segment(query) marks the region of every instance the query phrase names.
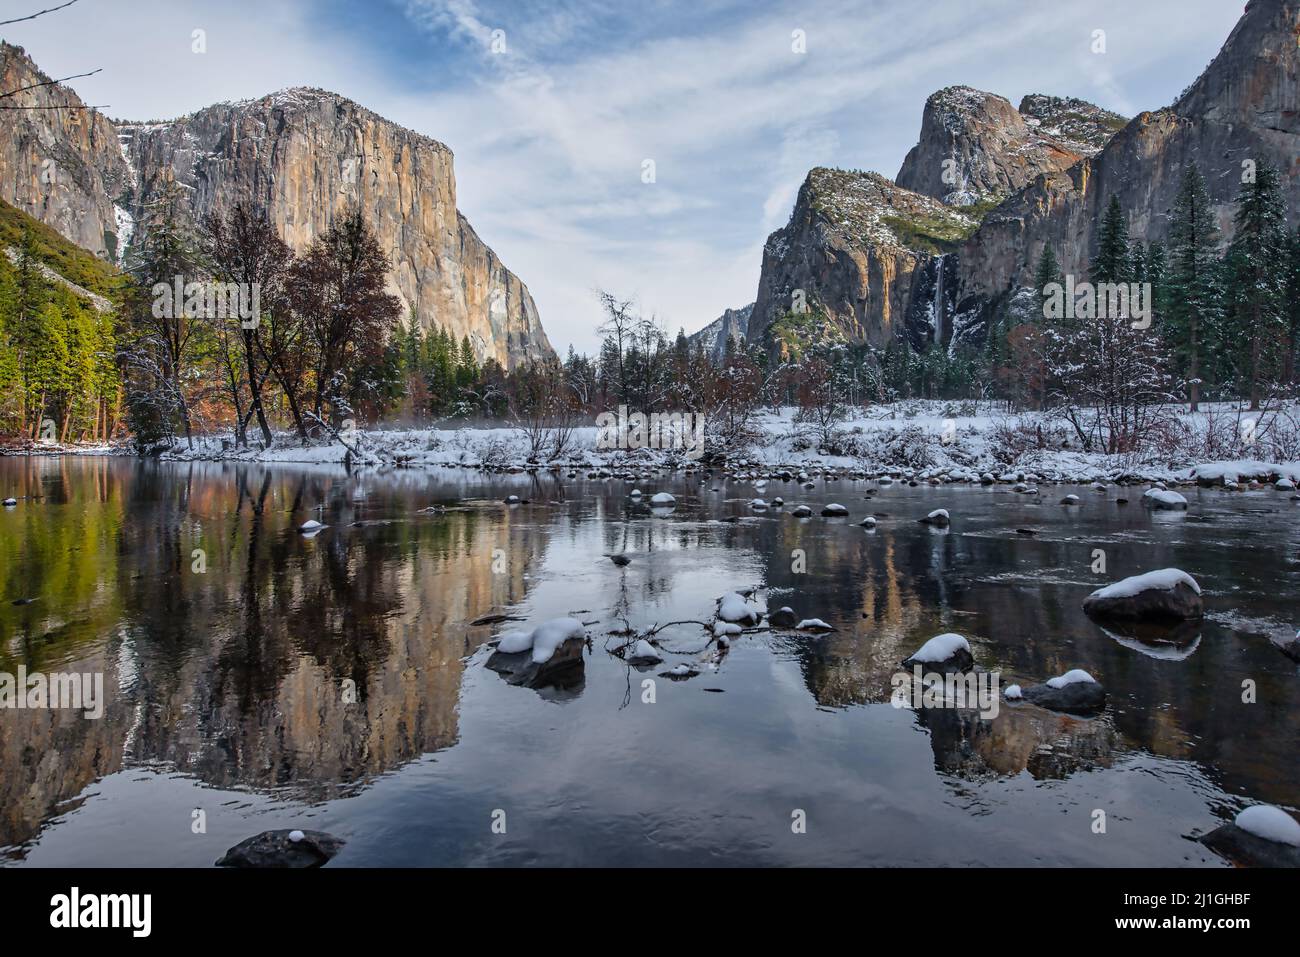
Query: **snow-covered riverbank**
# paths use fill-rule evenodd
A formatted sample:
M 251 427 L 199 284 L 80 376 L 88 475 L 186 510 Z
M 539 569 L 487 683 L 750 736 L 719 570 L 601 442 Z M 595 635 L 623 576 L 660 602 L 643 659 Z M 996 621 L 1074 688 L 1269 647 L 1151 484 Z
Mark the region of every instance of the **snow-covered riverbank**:
M 1197 415 L 1178 413 L 1175 419 L 1184 437 L 1183 446 L 1119 455 L 1082 451 L 1057 420 L 1038 413 L 1004 414 L 989 403 L 913 402 L 871 407 L 837 425 L 838 449 L 818 448 L 814 438 L 796 422 L 795 409 L 758 414 L 754 423 L 759 439 L 727 459 L 724 468 L 729 474 L 760 474 L 782 470 L 871 476 L 888 473 L 907 480 L 930 481 L 1083 483 L 1131 480 L 1225 485 L 1276 484 L 1287 491 L 1300 482 L 1300 461 L 1239 454 L 1231 458 L 1194 454 L 1198 449 L 1213 450 L 1209 435 L 1223 426 L 1224 409 L 1211 409 Z M 533 437 L 519 427 L 385 428 L 352 432 L 346 440 L 303 445 L 291 434 L 278 434 L 271 447 L 235 448 L 229 434 L 198 437 L 192 449 L 180 443 L 160 456 L 167 461 L 221 460 L 292 464 L 342 464 L 350 458 L 354 466 L 419 468 L 446 467 L 501 471 L 537 469 L 636 475 L 654 471 L 703 467 L 682 451 L 649 449 L 613 450 L 599 448 L 600 430 L 594 425 L 573 428 L 561 455 L 533 454 Z M 15 454 L 131 454 L 128 447 L 63 448 L 45 446 Z

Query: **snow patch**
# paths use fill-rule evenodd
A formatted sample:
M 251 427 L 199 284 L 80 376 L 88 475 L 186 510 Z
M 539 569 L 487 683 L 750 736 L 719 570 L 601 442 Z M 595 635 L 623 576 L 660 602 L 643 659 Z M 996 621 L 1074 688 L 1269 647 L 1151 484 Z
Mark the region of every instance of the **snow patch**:
M 1093 592 L 1090 597 L 1106 599 L 1133 597 L 1143 592 L 1151 590 L 1171 590 L 1180 583 L 1185 584 L 1197 594 L 1201 594 L 1200 586 L 1192 576 L 1181 570 L 1174 568 L 1167 568 L 1127 578 Z

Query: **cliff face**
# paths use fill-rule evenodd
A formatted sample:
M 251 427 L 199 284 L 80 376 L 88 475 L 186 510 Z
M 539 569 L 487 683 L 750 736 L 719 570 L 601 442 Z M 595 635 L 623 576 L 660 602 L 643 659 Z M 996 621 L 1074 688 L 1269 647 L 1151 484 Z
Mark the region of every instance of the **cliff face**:
M 910 310 L 919 287 L 933 288 L 935 264 L 947 247 L 957 244 L 976 227 L 974 219 L 929 197 L 903 189 L 881 175 L 818 168 L 811 171 L 801 189 L 789 224 L 769 237 L 765 247 L 758 294 L 749 328 L 749 338 L 788 339 L 787 332 L 823 333 L 839 339 L 883 348 L 891 339 L 905 332 L 918 344 L 935 335 L 942 339 L 943 315 Z M 801 292 L 809 316 L 824 315 L 830 328 L 822 330 L 798 330 L 801 320 L 795 305 Z M 914 320 L 908 328 L 909 310 Z
M 733 341 L 743 344 L 747 341 L 750 320 L 755 305 L 752 303 L 739 309 L 727 309 L 723 315 L 699 331 L 688 337 L 688 341 L 691 346 L 701 348 L 712 361 L 719 362 L 725 359 L 728 341 Z
M 185 185 L 195 218 L 223 214 L 241 200 L 265 206 L 284 240 L 299 252 L 329 227 L 333 217 L 350 202 L 360 203 L 390 260 L 390 290 L 423 326 L 442 325 L 458 338 L 468 336 L 480 359 L 492 358 L 507 366 L 554 355 L 527 287 L 509 271 L 457 210 L 452 152 L 444 145 L 392 123 L 346 99 L 324 91 L 297 89 L 242 103 L 217 105 L 168 124 L 114 126 L 106 117 L 86 108 L 70 89 L 51 84 L 7 98 L 17 105 L 43 108 L 7 111 L 0 132 L 0 179 L 6 200 L 95 254 L 113 259 L 129 240 L 134 221 L 168 178 Z M 0 91 L 16 90 L 49 80 L 19 48 L 0 44 Z
M 443 144 L 393 124 L 348 100 L 325 91 L 296 89 L 241 103 L 217 105 L 171 123 L 122 127 L 123 139 L 139 181 L 133 204 L 138 212 L 169 178 L 186 186 L 195 216 L 222 215 L 241 200 L 266 208 L 283 239 L 298 251 L 327 230 L 333 218 L 351 202 L 359 203 L 391 261 L 390 287 L 423 326 L 438 324 L 459 338 L 468 335 L 480 359 L 493 358 L 506 366 L 553 355 L 529 291 L 486 246 L 457 208 L 452 152 Z
M 1063 170 L 1097 151 L 1122 124 L 1122 119 L 1085 101 L 1034 95 L 1025 98 L 1019 111 L 1004 97 L 966 87 L 949 87 L 930 96 L 925 104 L 918 143 L 908 154 L 896 179 L 899 186 L 959 206 L 1001 199 L 1033 181 L 1039 175 Z
M 789 308 L 792 290 L 801 289 L 833 319 L 831 333 L 881 346 L 892 336 L 906 333 L 913 344 L 980 340 L 989 319 L 1003 309 L 1020 309 L 1043 247 L 1050 244 L 1064 272 L 1084 275 L 1093 255 L 1102 212 L 1113 194 L 1129 213 L 1133 238 L 1146 242 L 1167 240 L 1171 210 L 1184 169 L 1195 165 L 1203 174 L 1226 239 L 1231 237 L 1235 204 L 1247 160 L 1279 167 L 1289 208 L 1300 209 L 1300 0 L 1252 0 L 1217 57 L 1173 106 L 1129 120 L 1077 99 L 1029 95 L 1015 108 L 1001 97 L 960 86 L 942 90 L 927 100 L 918 144 L 907 154 L 896 185 L 878 176 L 814 170 L 802 190 L 789 226 L 773 234 L 766 245 L 751 337 L 767 332 Z M 936 200 L 957 207 L 1000 200 L 978 227 L 963 232 L 922 204 Z
M 23 91 L 5 99 L 6 105 L 20 108 L 5 110 L 0 128 L 0 185 L 4 199 L 34 218 L 52 226 L 72 242 L 100 256 L 112 257 L 117 253 L 119 224 L 114 202 L 128 189 L 129 175 L 114 125 L 100 113 L 88 108 L 70 89 L 56 85 L 35 86 L 49 81 L 20 47 L 0 42 L 0 92 Z
M 994 209 L 962 250 L 961 293 L 964 310 L 986 312 L 1018 287 L 1031 283 L 1033 267 L 1045 244 L 1051 244 L 1065 272 L 1083 273 L 1094 251 L 1101 214 L 1113 194 L 1130 214 L 1130 229 L 1136 240 L 1161 242 L 1168 237 L 1170 215 L 1184 168 L 1196 166 L 1204 178 L 1226 239 L 1232 236 L 1232 216 L 1246 161 L 1278 166 L 1287 203 L 1293 211 L 1300 203 L 1300 0 L 1252 0 L 1218 56 L 1172 107 L 1138 115 L 1097 154 L 1064 171 L 1044 175 Z

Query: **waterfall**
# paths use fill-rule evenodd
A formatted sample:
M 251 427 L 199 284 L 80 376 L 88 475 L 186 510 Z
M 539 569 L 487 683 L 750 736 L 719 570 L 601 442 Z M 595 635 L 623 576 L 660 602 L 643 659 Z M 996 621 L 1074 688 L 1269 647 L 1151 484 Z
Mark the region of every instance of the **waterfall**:
M 936 345 L 941 345 L 943 340 L 944 326 L 944 268 L 947 255 L 938 256 L 933 309 L 934 321 L 934 339 Z

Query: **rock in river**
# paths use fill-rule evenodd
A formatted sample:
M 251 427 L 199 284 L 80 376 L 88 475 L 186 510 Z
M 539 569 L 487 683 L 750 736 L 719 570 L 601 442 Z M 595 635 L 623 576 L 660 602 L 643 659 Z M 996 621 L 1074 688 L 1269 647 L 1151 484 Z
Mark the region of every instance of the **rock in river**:
M 1158 510 L 1185 511 L 1188 506 L 1187 500 L 1179 493 L 1156 488 L 1152 488 L 1143 494 L 1143 503 L 1149 507 Z
M 940 528 L 947 528 L 950 524 L 950 515 L 946 509 L 937 509 L 928 514 L 926 517 L 919 520 L 921 523 Z
M 930 638 L 918 651 L 902 662 L 907 667 L 921 665 L 928 669 L 946 673 L 965 671 L 973 667 L 973 657 L 968 640 L 960 635 L 949 633 Z
M 1120 619 L 1138 621 L 1177 621 L 1202 618 L 1203 614 L 1203 603 L 1199 584 L 1188 574 L 1178 569 L 1168 568 L 1128 578 L 1095 591 L 1084 600 L 1083 609 L 1091 617 L 1103 619 Z
M 1300 868 L 1300 824 L 1290 815 L 1278 808 L 1266 805 L 1257 805 L 1245 809 L 1238 814 L 1233 824 L 1224 825 L 1201 838 L 1201 842 L 1235 863 L 1246 866 L 1281 868 Z
M 320 831 L 274 830 L 264 832 L 237 844 L 216 862 L 216 866 L 238 868 L 319 868 L 335 856 L 346 842 L 341 839 Z
M 793 628 L 798 623 L 799 619 L 793 610 L 787 606 L 770 613 L 768 616 L 768 622 L 772 627 L 781 628 Z
M 1075 669 L 1041 684 L 1022 689 L 1023 699 L 1046 709 L 1081 715 L 1096 714 L 1104 709 L 1107 695 L 1103 687 L 1086 671 Z

